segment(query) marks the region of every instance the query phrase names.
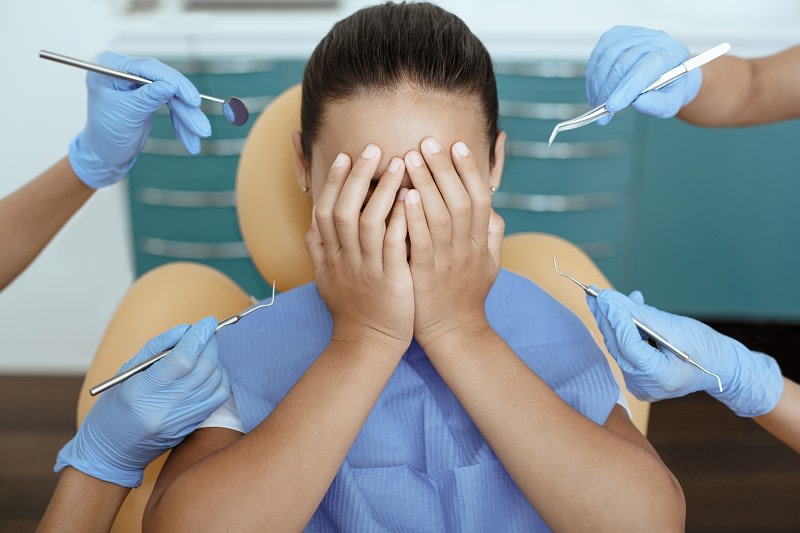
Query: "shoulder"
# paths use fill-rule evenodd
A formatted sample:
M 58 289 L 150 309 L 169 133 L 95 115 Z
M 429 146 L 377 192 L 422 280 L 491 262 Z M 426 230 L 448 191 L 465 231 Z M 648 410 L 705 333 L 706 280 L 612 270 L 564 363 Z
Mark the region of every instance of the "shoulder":
M 577 316 L 534 282 L 527 278 L 501 268 L 497 279 L 487 298 L 486 305 L 487 314 L 490 323 L 501 336 L 510 328 L 524 328 L 528 330 L 535 329 L 541 341 L 580 337 L 588 334 L 583 324 Z

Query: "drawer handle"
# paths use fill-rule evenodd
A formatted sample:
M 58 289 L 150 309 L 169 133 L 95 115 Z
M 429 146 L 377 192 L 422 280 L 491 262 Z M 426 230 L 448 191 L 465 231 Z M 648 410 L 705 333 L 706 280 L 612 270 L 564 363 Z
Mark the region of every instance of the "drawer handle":
M 198 155 L 213 156 L 239 156 L 245 142 L 245 138 L 236 138 L 232 139 L 200 140 L 200 151 Z M 185 148 L 181 142 L 176 139 L 156 138 L 151 137 L 147 141 L 141 153 L 184 157 L 192 155 Z
M 597 241 L 599 242 L 580 243 L 576 243 L 576 245 L 593 258 L 609 258 L 614 256 L 616 251 L 616 247 L 614 243 L 609 241 Z
M 573 117 L 585 111 L 586 104 L 572 103 L 523 102 L 515 101 L 499 101 L 499 113 L 501 117 L 550 120 L 565 120 Z
M 226 208 L 235 207 L 236 203 L 235 191 L 228 190 L 222 191 L 196 191 L 161 189 L 149 187 L 142 187 L 135 190 L 135 197 L 138 202 L 146 205 L 172 207 L 187 208 Z
M 613 208 L 620 205 L 620 195 L 613 193 L 606 193 L 575 195 L 549 195 L 496 192 L 492 199 L 493 207 L 498 208 L 520 210 L 534 212 L 567 212 L 584 211 Z
M 585 77 L 586 64 L 574 62 L 543 61 L 534 63 L 499 63 L 494 66 L 495 74 L 535 78 L 581 78 Z
M 165 62 L 180 72 L 185 75 L 208 74 L 216 75 L 237 74 L 243 74 L 271 72 L 276 70 L 277 66 L 276 62 L 267 59 L 259 58 L 235 57 L 225 57 L 227 58 L 205 59 L 177 59 L 171 60 L 167 59 Z
M 155 256 L 194 260 L 233 259 L 249 258 L 250 256 L 244 242 L 205 243 L 178 241 L 174 241 L 151 237 L 139 239 L 139 250 L 144 253 Z
M 625 152 L 626 143 L 619 141 L 606 141 L 561 143 L 550 146 L 545 142 L 523 141 L 514 140 L 507 143 L 507 152 L 508 156 L 536 159 L 578 159 L 612 157 L 620 156 Z

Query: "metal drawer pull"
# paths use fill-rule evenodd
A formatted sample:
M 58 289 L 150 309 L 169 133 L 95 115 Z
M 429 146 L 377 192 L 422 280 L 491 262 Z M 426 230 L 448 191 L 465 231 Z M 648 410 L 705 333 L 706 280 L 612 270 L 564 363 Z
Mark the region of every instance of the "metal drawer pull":
M 499 113 L 501 117 L 533 119 L 550 120 L 564 120 L 572 117 L 581 112 L 585 109 L 585 104 L 571 103 L 524 102 L 516 101 L 499 101 Z M 247 101 L 248 108 L 252 108 Z
M 525 141 L 507 141 L 507 156 L 537 159 L 579 159 L 613 157 L 622 155 L 626 149 L 626 143 L 621 141 L 574 142 L 550 146 L 545 142 Z
M 494 68 L 495 74 L 536 78 L 582 78 L 585 76 L 586 64 L 573 62 L 544 61 L 533 63 L 497 63 Z
M 237 156 L 240 154 L 245 142 L 245 138 L 236 138 L 232 139 L 200 140 L 200 151 L 198 155 L 213 156 Z M 147 141 L 142 151 L 144 153 L 151 154 L 177 156 L 192 156 L 185 148 L 181 142 L 176 139 L 156 138 L 151 137 Z
M 576 245 L 593 258 L 606 258 L 613 257 L 615 254 L 616 247 L 614 243 L 609 241 L 597 241 L 599 242 L 581 243 L 576 243 Z
M 271 72 L 276 70 L 277 64 L 271 60 L 260 58 L 234 57 L 227 57 L 223 58 L 203 59 L 167 59 L 163 61 L 185 75 L 209 74 L 214 75 L 239 74 L 249 74 L 256 73 Z
M 201 191 L 179 190 L 161 189 L 149 187 L 142 187 L 135 190 L 135 197 L 138 202 L 145 205 L 188 208 L 226 208 L 235 207 L 236 203 L 235 191 L 228 190 L 222 191 Z
M 492 207 L 537 212 L 565 212 L 584 211 L 613 208 L 620 205 L 620 196 L 615 193 L 607 193 L 572 195 L 548 195 L 496 192 L 492 199 Z
M 202 243 L 179 241 L 174 241 L 151 237 L 139 239 L 139 251 L 155 256 L 197 260 L 226 259 L 238 259 L 250 257 L 248 250 L 243 242 Z

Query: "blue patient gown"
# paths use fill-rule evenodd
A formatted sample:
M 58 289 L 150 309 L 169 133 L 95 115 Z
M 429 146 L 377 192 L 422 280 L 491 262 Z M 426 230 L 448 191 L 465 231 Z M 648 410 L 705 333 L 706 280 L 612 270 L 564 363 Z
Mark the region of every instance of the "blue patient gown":
M 482 436 L 421 349 L 414 340 L 389 381 L 353 445 L 327 493 L 305 530 L 315 532 L 487 532 L 548 531 L 548 527 L 517 487 Z M 620 393 L 603 355 L 579 319 L 532 282 L 502 269 L 485 303 L 490 324 L 524 362 L 577 411 L 598 424 L 604 424 Z M 243 427 L 247 433 L 264 420 L 327 345 L 333 328 L 330 315 L 313 282 L 277 296 L 275 305 L 219 332 L 220 357 L 229 374 Z

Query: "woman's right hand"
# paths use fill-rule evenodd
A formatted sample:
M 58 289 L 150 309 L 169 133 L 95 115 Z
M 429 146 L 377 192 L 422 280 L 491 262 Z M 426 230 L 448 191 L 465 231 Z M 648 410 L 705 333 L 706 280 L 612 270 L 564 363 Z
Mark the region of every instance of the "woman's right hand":
M 406 240 L 407 230 L 403 202 L 397 199 L 405 169 L 402 159 L 393 158 L 381 176 L 373 193 L 367 200 L 370 184 L 376 174 L 381 158 L 380 147 L 369 144 L 353 164 L 345 153 L 339 154 L 329 172 L 327 180 L 315 207 L 311 227 L 306 237 L 306 243 L 313 266 L 318 289 L 333 317 L 333 342 L 378 342 L 404 353 L 413 337 L 414 306 L 412 280 L 407 258 Z

